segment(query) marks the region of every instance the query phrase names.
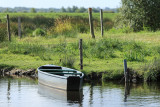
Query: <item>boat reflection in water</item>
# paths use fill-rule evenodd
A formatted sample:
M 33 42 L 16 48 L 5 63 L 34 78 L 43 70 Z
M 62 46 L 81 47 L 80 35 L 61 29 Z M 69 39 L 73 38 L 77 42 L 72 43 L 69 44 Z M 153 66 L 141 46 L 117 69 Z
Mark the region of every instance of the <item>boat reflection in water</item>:
M 38 93 L 43 96 L 46 97 L 51 98 L 49 99 L 57 100 L 66 101 L 70 103 L 73 103 L 71 102 L 75 103 L 79 103 L 81 104 L 83 97 L 83 91 L 70 91 L 60 90 L 55 88 L 49 87 L 45 85 L 39 83 L 38 86 Z

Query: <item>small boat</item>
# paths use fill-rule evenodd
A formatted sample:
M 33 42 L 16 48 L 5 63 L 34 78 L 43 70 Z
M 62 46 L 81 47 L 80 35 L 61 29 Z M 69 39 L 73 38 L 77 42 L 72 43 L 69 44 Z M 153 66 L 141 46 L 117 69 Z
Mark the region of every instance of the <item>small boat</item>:
M 78 91 L 82 89 L 82 86 L 84 74 L 82 72 L 72 69 L 64 67 L 53 65 L 44 65 L 42 66 L 37 69 L 38 71 L 38 82 L 41 84 L 54 88 L 63 90 L 72 91 Z

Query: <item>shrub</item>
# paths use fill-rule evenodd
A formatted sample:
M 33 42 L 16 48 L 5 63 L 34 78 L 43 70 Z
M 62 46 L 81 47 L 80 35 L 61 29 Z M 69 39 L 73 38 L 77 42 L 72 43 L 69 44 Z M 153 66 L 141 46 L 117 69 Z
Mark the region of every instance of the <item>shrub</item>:
M 46 32 L 42 29 L 38 28 L 33 32 L 33 36 L 45 36 L 46 34 Z
M 62 35 L 68 37 L 75 37 L 77 35 L 77 31 L 71 23 L 71 21 L 68 17 L 68 19 L 64 19 L 63 21 L 63 18 L 58 18 L 55 23 L 55 27 L 54 25 L 49 31 L 49 35 L 53 35 L 53 33 L 55 37 L 59 35 Z

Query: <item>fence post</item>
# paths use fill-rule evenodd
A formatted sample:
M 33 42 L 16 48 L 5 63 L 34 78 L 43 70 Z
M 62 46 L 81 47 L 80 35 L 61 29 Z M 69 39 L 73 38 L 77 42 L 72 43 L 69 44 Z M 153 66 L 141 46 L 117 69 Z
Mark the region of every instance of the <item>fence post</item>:
M 80 56 L 80 69 L 83 70 L 83 50 L 82 43 L 82 39 L 79 40 L 79 44 Z
M 127 69 L 127 61 L 128 60 L 124 59 L 124 73 L 125 79 L 125 83 L 129 82 L 129 71 Z
M 18 35 L 21 39 L 22 38 L 21 31 L 21 17 L 18 17 Z
M 92 36 L 92 38 L 95 38 L 93 25 L 92 12 L 92 8 L 90 8 L 88 9 L 89 15 L 89 20 L 90 28 L 90 32 Z
M 9 15 L 7 13 L 7 28 L 8 36 L 8 40 L 11 41 L 11 37 L 10 26 Z
M 103 10 L 101 8 L 100 13 L 100 17 L 101 29 L 101 34 L 103 38 Z

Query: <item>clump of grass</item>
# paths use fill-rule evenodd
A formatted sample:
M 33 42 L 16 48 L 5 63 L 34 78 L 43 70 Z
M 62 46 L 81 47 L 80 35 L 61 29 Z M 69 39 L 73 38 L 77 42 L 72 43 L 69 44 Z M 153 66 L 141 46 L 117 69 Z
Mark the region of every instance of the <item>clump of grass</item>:
M 85 55 L 89 54 L 93 57 L 99 58 L 101 59 L 112 58 L 116 57 L 114 53 L 116 49 L 117 50 L 121 50 L 122 48 L 122 43 L 117 40 L 109 39 L 102 39 L 98 41 L 91 41 L 83 44 L 85 45 L 83 46 L 85 50 L 83 51 L 85 51 Z
M 46 33 L 43 29 L 39 28 L 38 28 L 33 32 L 33 36 L 45 36 L 46 34 Z
M 32 36 L 33 31 L 37 28 L 36 27 L 33 23 L 24 23 L 24 22 L 20 25 L 22 25 L 22 35 L 27 36 Z
M 144 69 L 143 67 L 144 73 L 144 80 L 147 81 L 159 81 L 160 79 L 160 58 L 154 58 L 154 60 L 152 61 L 153 62 L 147 65 L 145 65 Z
M 23 43 L 17 43 L 13 42 L 9 44 L 8 47 L 8 51 L 15 54 L 21 54 L 34 56 L 38 56 L 43 60 L 51 60 L 51 55 L 54 53 L 50 53 L 52 52 L 48 49 L 50 48 L 45 48 L 44 46 L 37 44 Z
M 74 57 L 70 55 L 68 55 L 70 56 L 66 55 L 62 58 L 61 62 L 62 66 L 69 67 L 69 68 L 73 68 L 74 66 L 75 61 L 76 61 Z
M 116 33 L 129 33 L 133 32 L 133 28 L 132 30 L 130 27 L 124 27 L 120 28 L 111 28 L 108 32 L 113 34 Z
M 71 22 L 70 18 L 67 19 L 59 18 L 55 21 L 55 26 L 54 26 L 50 29 L 48 34 L 51 35 L 55 34 L 54 35 L 56 38 L 58 35 L 62 35 L 66 37 L 76 37 L 77 35 L 77 31 L 76 31 L 71 23 Z
M 151 50 L 147 48 L 142 44 L 137 42 L 132 41 L 130 42 L 125 42 L 124 47 L 123 51 L 124 49 L 124 58 L 128 60 L 129 61 L 137 61 L 141 62 L 145 61 L 145 57 L 150 55 L 151 54 Z

